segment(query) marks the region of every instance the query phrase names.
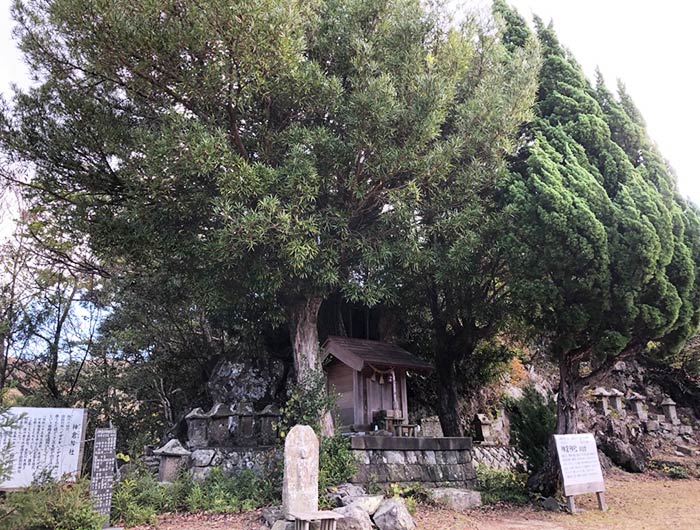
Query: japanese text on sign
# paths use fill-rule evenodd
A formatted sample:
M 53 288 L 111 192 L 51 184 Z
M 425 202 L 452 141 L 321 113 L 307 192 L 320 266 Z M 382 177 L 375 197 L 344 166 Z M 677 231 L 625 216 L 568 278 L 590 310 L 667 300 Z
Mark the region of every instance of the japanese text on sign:
M 15 427 L 0 431 L 0 453 L 7 455 L 7 463 L 10 468 L 9 478 L 0 483 L 0 490 L 24 488 L 30 486 L 33 481 L 44 476 L 60 479 L 74 480 L 79 476 L 85 423 L 85 409 L 12 407 L 6 413 L 16 418 Z
M 590 432 L 585 434 L 555 435 L 555 440 L 564 488 L 565 495 L 576 495 L 591 492 L 604 492 L 604 482 L 601 469 L 594 437 Z
M 90 493 L 95 509 L 99 514 L 109 516 L 111 508 L 111 504 L 115 463 L 115 451 L 117 434 L 116 429 L 96 429 L 95 434 L 92 469 L 90 484 Z

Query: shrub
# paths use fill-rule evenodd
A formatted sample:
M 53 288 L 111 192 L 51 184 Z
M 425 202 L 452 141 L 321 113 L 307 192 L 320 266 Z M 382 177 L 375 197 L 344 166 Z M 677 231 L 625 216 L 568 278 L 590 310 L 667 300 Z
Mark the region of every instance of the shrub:
M 320 443 L 319 466 L 319 487 L 322 491 L 329 487 L 347 482 L 357 471 L 357 463 L 350 447 L 350 442 L 348 438 L 338 434 L 331 437 L 323 437 Z
M 248 469 L 228 478 L 220 469 L 215 468 L 203 482 L 195 483 L 184 471 L 174 483 L 168 485 L 159 483 L 146 471 L 141 470 L 126 478 L 121 482 L 114 492 L 112 508 L 112 519 L 128 526 L 154 523 L 157 515 L 161 513 L 178 511 L 227 513 L 251 510 L 273 502 L 280 488 L 276 476 L 262 477 Z
M 281 410 L 280 428 L 279 432 L 282 439 L 293 426 L 298 424 L 311 426 L 317 434 L 320 434 L 320 421 L 324 413 L 334 411 L 338 396 L 327 390 L 325 374 L 321 371 L 308 374 L 305 379 L 292 387 L 289 397 L 285 405 Z
M 82 480 L 75 483 L 48 481 L 34 485 L 24 491 L 8 493 L 1 505 L 0 524 L 0 529 L 23 530 L 100 530 L 106 519 L 95 511 L 89 495 L 89 481 Z
M 269 504 L 275 500 L 278 489 L 278 485 L 275 479 L 261 476 L 250 470 L 243 471 L 231 477 L 227 477 L 220 469 L 215 468 L 201 484 L 193 484 L 185 499 L 185 504 L 188 511 L 193 512 L 215 512 L 219 513 L 247 511 Z
M 504 470 L 493 469 L 483 465 L 478 465 L 476 470 L 477 478 L 477 488 L 482 494 L 482 501 L 486 504 L 491 504 L 502 502 L 517 504 L 526 504 L 529 500 L 529 496 L 526 484 L 526 479 L 527 475 Z
M 512 400 L 506 404 L 511 420 L 511 435 L 514 440 L 515 444 L 525 457 L 528 463 L 529 469 L 532 473 L 536 472 L 546 463 L 549 440 L 555 429 L 556 423 L 556 407 L 553 400 L 544 398 L 533 386 L 529 386 L 524 389 L 523 397 L 518 400 Z
M 418 503 L 427 504 L 431 502 L 427 491 L 422 485 L 418 483 L 406 485 L 401 485 L 394 483 L 388 487 L 387 494 L 393 497 L 403 499 L 406 507 L 410 514 L 414 515 L 417 509 Z

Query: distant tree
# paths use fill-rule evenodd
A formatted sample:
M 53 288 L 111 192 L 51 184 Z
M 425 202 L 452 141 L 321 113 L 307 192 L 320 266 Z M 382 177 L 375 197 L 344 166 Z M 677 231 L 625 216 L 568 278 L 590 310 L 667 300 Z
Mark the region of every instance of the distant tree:
M 522 316 L 536 333 L 547 337 L 550 354 L 559 367 L 556 433 L 577 433 L 577 405 L 581 389 L 599 380 L 617 360 L 633 357 L 660 343 L 672 349 L 683 343 L 698 322 L 698 262 L 692 258 L 700 244 L 697 212 L 678 195 L 671 172 L 631 147 L 628 153 L 620 146 L 626 134 L 607 115 L 573 57 L 558 43 L 554 31 L 537 19 L 536 26 L 544 57 L 540 76 L 536 118 L 525 127 L 526 142 L 512 164 L 513 174 L 504 196 L 512 223 L 510 239 L 511 293 L 522 305 Z M 557 483 L 554 450 L 550 444 L 550 461 L 532 483 L 548 491 Z M 637 121 L 637 138 L 627 138 L 629 147 L 644 138 L 643 125 Z M 609 109 L 623 108 L 607 98 Z M 619 116 L 633 122 L 628 114 Z

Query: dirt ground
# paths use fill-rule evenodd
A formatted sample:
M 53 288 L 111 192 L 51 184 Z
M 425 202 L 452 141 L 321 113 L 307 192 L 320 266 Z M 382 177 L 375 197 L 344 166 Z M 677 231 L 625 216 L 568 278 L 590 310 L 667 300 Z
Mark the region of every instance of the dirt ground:
M 622 474 L 606 481 L 606 497 L 610 510 L 604 513 L 598 511 L 594 495 L 577 497 L 577 505 L 586 511 L 573 516 L 562 513 L 552 513 L 532 508 L 488 507 L 465 514 L 427 507 L 419 507 L 415 517 L 418 529 L 423 530 L 669 530 L 700 530 L 700 480 L 672 480 L 655 479 L 643 476 Z M 139 530 L 258 530 L 260 526 L 259 513 L 253 512 L 247 514 L 210 516 L 202 515 L 170 515 L 161 517 L 157 525 L 148 527 L 139 527 Z

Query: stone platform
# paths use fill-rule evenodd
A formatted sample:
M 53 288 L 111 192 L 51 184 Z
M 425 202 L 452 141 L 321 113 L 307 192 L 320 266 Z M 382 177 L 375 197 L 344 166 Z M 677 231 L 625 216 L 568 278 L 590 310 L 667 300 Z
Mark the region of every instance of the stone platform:
M 472 438 L 442 438 L 375 436 L 353 436 L 351 440 L 351 448 L 358 462 L 358 471 L 351 481 L 360 484 L 373 484 L 382 485 L 392 483 L 404 484 L 419 483 L 426 487 L 439 487 L 470 488 L 474 486 L 476 477 L 473 461 Z

